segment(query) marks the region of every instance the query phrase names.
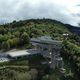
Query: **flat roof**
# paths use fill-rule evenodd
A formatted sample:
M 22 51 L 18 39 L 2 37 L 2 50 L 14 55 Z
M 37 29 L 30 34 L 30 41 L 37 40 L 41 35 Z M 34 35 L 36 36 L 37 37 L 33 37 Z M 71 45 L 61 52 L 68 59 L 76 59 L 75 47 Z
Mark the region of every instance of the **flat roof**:
M 46 44 L 50 44 L 53 45 L 55 43 L 59 43 L 57 44 L 62 43 L 62 41 L 54 40 L 51 39 L 51 37 L 43 36 L 42 37 L 34 38 L 31 39 L 31 42 L 38 43 Z
M 12 57 L 18 57 L 28 55 L 38 54 L 36 53 L 40 52 L 33 49 L 28 49 L 30 50 L 23 50 L 10 52 L 6 52 L 6 54 Z

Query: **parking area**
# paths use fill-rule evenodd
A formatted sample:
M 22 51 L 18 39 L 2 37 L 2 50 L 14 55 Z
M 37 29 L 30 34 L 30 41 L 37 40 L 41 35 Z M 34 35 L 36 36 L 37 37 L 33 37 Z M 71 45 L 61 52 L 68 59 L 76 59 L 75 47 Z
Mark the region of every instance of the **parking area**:
M 2 57 L 1 59 L 0 57 L 0 62 L 6 62 L 10 60 L 7 58 Z
M 0 55 L 0 62 L 5 62 L 9 61 L 9 60 L 6 54 L 2 53 Z

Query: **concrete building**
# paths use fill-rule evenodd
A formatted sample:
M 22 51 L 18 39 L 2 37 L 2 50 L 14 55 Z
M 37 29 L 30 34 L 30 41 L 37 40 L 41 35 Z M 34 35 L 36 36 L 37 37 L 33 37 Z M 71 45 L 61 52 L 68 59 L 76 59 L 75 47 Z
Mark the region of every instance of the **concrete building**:
M 52 40 L 51 37 L 43 36 L 42 37 L 34 38 L 31 39 L 31 44 L 34 45 L 36 51 L 37 49 L 39 51 L 39 55 L 40 53 L 44 58 L 49 59 L 49 63 L 51 67 L 51 68 L 55 69 L 56 68 L 62 68 L 63 66 L 63 60 L 61 56 L 60 58 L 60 50 L 62 46 L 62 41 L 60 41 Z

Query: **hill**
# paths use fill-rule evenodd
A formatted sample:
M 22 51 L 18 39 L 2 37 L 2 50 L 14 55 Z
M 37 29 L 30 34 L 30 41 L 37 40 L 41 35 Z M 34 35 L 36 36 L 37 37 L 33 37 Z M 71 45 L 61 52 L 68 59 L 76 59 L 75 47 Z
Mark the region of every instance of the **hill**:
M 29 43 L 29 39 L 33 37 L 43 36 L 46 35 L 50 35 L 53 39 L 60 40 L 64 40 L 64 38 L 63 34 L 66 33 L 70 34 L 71 35 L 70 38 L 72 39 L 74 38 L 75 41 L 73 42 L 76 42 L 77 38 L 79 41 L 78 37 L 79 39 L 78 35 L 77 37 L 73 37 L 76 35 L 73 35 L 71 32 L 72 27 L 71 30 L 68 26 L 67 28 L 66 25 L 58 21 L 49 19 L 29 19 L 31 20 L 17 21 L 19 22 L 13 21 L 12 23 L 8 23 L 3 25 L 0 25 L 0 46 L 1 44 L 0 49 L 7 50 L 15 48 L 29 48 L 31 47 Z M 78 40 L 77 42 L 79 42 Z
M 66 24 L 65 25 L 71 32 L 80 36 L 80 27 L 73 26 Z

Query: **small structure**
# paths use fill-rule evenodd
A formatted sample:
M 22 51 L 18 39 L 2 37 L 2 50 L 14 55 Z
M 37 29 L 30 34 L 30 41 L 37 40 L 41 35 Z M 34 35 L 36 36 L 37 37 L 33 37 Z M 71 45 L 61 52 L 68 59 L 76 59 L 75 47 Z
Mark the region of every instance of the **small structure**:
M 63 36 L 65 40 L 67 40 L 69 36 L 69 34 L 68 33 L 64 33 Z
M 32 45 L 36 46 L 35 47 L 35 50 L 38 50 L 39 51 L 39 55 L 40 54 L 45 58 L 50 60 L 48 63 L 50 64 L 51 68 L 55 69 L 56 68 L 62 68 L 63 66 L 63 60 L 61 56 L 60 58 L 60 50 L 62 46 L 62 41 L 60 41 L 52 40 L 51 37 L 47 36 L 41 36 L 43 37 L 33 38 L 31 40 Z

